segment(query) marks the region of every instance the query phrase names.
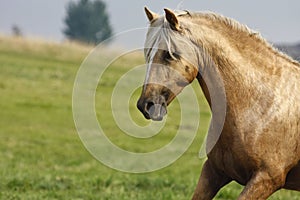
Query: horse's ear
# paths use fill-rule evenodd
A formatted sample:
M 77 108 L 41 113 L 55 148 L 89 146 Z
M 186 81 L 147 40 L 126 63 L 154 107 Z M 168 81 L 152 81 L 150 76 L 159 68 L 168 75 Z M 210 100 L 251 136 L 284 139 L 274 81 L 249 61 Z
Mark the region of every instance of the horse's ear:
M 175 14 L 170 10 L 165 8 L 164 11 L 165 11 L 165 15 L 167 20 L 170 24 L 172 29 L 176 30 L 180 30 L 180 28 L 178 20 Z
M 150 22 L 151 22 L 158 18 L 159 16 L 159 15 L 151 11 L 146 7 L 144 7 L 145 12 L 149 21 Z

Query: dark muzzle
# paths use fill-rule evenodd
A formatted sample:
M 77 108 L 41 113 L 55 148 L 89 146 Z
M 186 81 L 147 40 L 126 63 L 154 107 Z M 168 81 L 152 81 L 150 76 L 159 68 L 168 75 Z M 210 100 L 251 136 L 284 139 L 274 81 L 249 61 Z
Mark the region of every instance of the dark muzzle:
M 155 121 L 161 121 L 166 114 L 167 114 L 166 103 L 165 98 L 162 96 L 153 96 L 155 97 L 145 98 L 147 99 L 141 98 L 139 99 L 137 105 L 138 109 L 142 112 L 146 119 L 151 119 Z

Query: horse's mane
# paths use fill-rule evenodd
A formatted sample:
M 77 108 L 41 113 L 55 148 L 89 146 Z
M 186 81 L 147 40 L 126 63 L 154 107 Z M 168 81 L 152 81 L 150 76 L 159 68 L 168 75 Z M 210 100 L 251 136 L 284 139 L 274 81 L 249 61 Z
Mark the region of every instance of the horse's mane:
M 243 24 L 242 24 L 235 20 L 212 12 L 202 12 L 204 13 L 196 12 L 187 12 L 189 13 L 187 14 L 193 18 L 204 18 L 212 21 L 218 23 L 220 23 L 237 32 L 245 33 L 248 35 L 250 35 L 257 40 L 257 42 L 265 46 L 276 55 L 281 57 L 287 61 L 297 65 L 300 67 L 300 63 L 281 51 L 275 47 L 265 39 L 263 38 L 259 32 L 254 31 L 247 26 Z M 183 16 L 182 14 L 179 16 Z
M 277 56 L 282 58 L 288 62 L 292 63 L 300 67 L 300 63 L 284 53 L 283 53 L 275 47 L 262 37 L 259 33 L 252 30 L 246 26 L 233 19 L 211 12 L 191 12 L 186 10 L 182 11 L 174 11 L 178 18 L 205 19 L 215 24 L 220 24 L 230 29 L 234 32 L 241 35 L 245 34 L 245 37 L 251 36 L 251 38 L 255 39 L 257 43 L 262 45 L 272 52 Z M 180 45 L 184 45 L 185 48 L 194 45 L 186 45 L 190 43 L 189 37 L 182 37 L 174 31 L 171 28 L 165 17 L 161 17 L 154 22 L 154 26 L 150 35 L 149 32 L 145 45 L 146 49 L 145 56 L 151 59 L 149 56 L 151 52 L 153 47 L 158 49 L 158 41 L 162 39 L 166 42 L 167 45 L 166 50 L 170 50 L 168 51 L 173 53 L 175 45 L 172 45 L 173 41 L 176 41 L 176 46 Z M 198 54 L 198 50 L 194 49 L 190 49 L 188 54 Z

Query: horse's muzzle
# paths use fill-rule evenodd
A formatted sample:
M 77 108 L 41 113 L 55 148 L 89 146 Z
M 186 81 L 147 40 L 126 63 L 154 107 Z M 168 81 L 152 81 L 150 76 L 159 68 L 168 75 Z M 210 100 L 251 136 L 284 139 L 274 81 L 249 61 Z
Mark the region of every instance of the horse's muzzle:
M 161 121 L 163 118 L 167 113 L 167 105 L 164 97 L 162 96 L 159 96 L 155 97 L 151 97 L 146 99 L 144 98 L 140 98 L 137 103 L 137 106 L 138 108 L 143 114 L 146 119 L 151 119 L 155 121 Z

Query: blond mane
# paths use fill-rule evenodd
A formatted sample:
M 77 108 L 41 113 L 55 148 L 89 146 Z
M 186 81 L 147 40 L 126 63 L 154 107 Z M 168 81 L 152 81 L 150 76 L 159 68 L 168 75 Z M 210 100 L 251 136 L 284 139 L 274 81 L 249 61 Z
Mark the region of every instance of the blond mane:
M 252 30 L 245 25 L 242 24 L 233 19 L 211 12 L 204 12 L 174 11 L 182 25 L 182 27 L 188 31 L 183 34 L 173 31 L 169 24 L 164 16 L 162 16 L 151 23 L 145 43 L 145 57 L 149 63 L 151 63 L 158 49 L 164 50 L 170 52 L 170 56 L 174 52 L 180 51 L 181 56 L 185 58 L 195 65 L 207 65 L 211 62 L 210 57 L 204 55 L 200 61 L 198 55 L 202 54 L 203 55 L 207 54 L 205 47 L 197 46 L 193 40 L 192 32 L 198 27 L 189 23 L 191 21 L 199 19 L 199 27 L 201 27 L 201 20 L 216 26 L 221 26 L 223 30 L 230 30 L 231 33 L 234 33 L 245 40 L 251 39 L 255 41 L 252 45 L 261 46 L 273 54 L 283 59 L 288 62 L 300 67 L 300 63 L 284 53 L 280 51 L 263 38 L 258 32 Z M 166 46 L 160 46 L 163 42 Z
M 271 44 L 265 39 L 262 37 L 260 33 L 251 29 L 246 25 L 242 24 L 235 20 L 231 18 L 226 17 L 222 15 L 211 12 L 202 12 L 204 13 L 196 12 L 188 12 L 191 17 L 194 18 L 204 18 L 214 22 L 222 24 L 227 27 L 236 32 L 245 33 L 246 35 L 250 35 L 257 40 L 257 42 L 261 44 L 266 46 L 267 48 L 278 56 L 282 57 L 283 58 L 287 61 L 292 63 L 295 64 L 300 67 L 300 63 L 278 49 Z

